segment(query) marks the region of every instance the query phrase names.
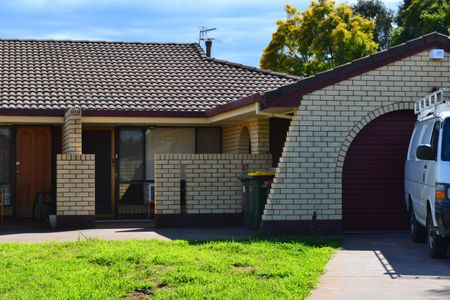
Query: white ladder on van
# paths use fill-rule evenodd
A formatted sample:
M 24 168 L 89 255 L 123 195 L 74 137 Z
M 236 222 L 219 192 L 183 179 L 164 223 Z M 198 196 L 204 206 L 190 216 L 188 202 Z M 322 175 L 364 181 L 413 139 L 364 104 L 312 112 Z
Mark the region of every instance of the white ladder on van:
M 450 103 L 445 101 L 445 94 L 450 90 L 441 88 L 419 100 L 414 103 L 414 112 L 418 117 L 418 121 L 425 119 L 426 117 L 433 116 L 445 110 L 450 111 Z

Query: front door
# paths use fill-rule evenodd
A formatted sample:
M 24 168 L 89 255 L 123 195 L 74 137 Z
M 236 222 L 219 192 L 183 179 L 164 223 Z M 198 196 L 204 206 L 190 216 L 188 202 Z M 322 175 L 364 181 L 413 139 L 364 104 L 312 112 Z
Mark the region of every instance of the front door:
M 52 167 L 51 156 L 52 151 L 51 147 L 52 143 L 51 138 L 51 127 L 41 126 L 19 126 L 16 131 L 17 141 L 16 179 L 17 181 L 16 196 L 16 216 L 22 218 L 31 218 L 33 211 L 33 204 L 36 198 L 37 192 L 51 192 Z
M 83 138 L 82 142 L 84 154 L 95 154 L 95 189 L 96 217 L 110 217 L 113 215 L 111 183 L 112 178 L 111 173 L 112 160 L 111 153 L 111 130 L 83 130 Z

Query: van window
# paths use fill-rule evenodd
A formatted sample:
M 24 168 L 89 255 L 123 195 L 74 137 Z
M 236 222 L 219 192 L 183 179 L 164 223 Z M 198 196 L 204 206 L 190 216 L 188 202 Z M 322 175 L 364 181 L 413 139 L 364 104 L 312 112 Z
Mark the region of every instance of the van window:
M 408 159 L 410 160 L 414 160 L 416 157 L 416 150 L 419 144 L 420 139 L 423 127 L 423 124 L 424 123 L 416 125 L 416 126 L 413 132 L 412 138 L 408 154 Z
M 424 123 L 424 126 L 421 139 L 420 142 L 420 144 L 431 144 L 431 139 L 434 126 L 433 125 L 435 124 L 427 121 L 428 122 Z
M 438 159 L 437 158 L 437 154 L 439 141 L 439 137 L 440 123 L 438 120 L 437 122 L 435 122 L 433 127 L 433 131 L 430 144 L 432 147 L 434 151 L 434 160 Z
M 442 138 L 441 149 L 441 157 L 443 161 L 450 161 L 450 118 L 446 118 L 444 122 Z

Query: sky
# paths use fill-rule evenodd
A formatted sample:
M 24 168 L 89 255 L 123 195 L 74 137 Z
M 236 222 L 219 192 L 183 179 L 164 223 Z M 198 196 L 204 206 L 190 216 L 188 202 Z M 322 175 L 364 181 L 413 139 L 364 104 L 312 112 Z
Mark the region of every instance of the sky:
M 289 1 L 283 0 L 128 0 L 0 0 L 0 38 L 86 40 L 130 41 L 151 42 L 178 42 L 185 43 L 198 42 L 199 31 L 202 26 L 217 29 L 208 35 L 214 39 L 212 54 L 216 58 L 257 67 L 263 49 L 270 41 L 271 35 L 276 29 L 276 20 L 285 18 L 284 5 L 289 4 L 300 10 L 306 9 L 310 1 L 306 0 Z M 395 10 L 401 1 L 397 0 L 382 0 L 387 7 Z M 357 0 L 338 0 L 338 2 L 353 3 Z

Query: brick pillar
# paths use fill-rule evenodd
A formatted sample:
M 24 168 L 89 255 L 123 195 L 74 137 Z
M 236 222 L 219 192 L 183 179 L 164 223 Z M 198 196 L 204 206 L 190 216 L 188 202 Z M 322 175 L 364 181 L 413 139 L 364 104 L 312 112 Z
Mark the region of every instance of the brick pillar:
M 261 119 L 256 119 L 249 124 L 249 128 L 252 145 L 252 154 L 266 154 L 270 153 L 270 127 L 268 118 L 263 118 L 265 119 L 259 118 Z
M 65 117 L 63 129 L 62 148 L 62 154 L 82 154 L 82 131 L 81 110 L 78 108 L 71 108 L 65 113 Z
M 63 144 L 62 148 L 63 154 L 57 154 L 57 161 L 56 179 L 57 183 L 57 222 L 59 227 L 95 227 L 95 155 L 91 154 L 82 154 L 82 133 L 81 110 L 73 108 L 66 111 L 63 132 Z

